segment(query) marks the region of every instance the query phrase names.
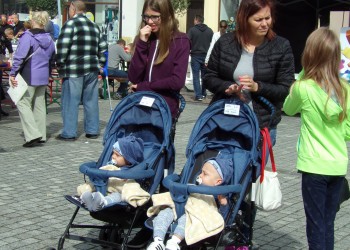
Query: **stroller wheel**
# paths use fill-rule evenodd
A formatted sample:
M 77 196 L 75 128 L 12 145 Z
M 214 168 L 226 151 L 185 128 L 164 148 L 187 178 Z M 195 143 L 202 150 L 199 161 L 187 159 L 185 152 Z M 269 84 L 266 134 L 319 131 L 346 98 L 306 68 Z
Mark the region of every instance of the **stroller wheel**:
M 57 249 L 59 250 L 63 249 L 63 247 L 65 239 L 66 238 L 62 237 L 59 239 L 59 241 Z
M 112 230 L 109 228 L 102 228 L 99 233 L 99 235 L 98 239 L 104 241 L 108 241 L 110 237 L 111 233 Z M 102 248 L 107 248 L 109 247 L 102 246 Z
M 116 243 L 120 243 L 121 244 L 123 240 L 124 231 L 121 229 L 112 229 L 110 233 L 109 241 L 112 242 Z

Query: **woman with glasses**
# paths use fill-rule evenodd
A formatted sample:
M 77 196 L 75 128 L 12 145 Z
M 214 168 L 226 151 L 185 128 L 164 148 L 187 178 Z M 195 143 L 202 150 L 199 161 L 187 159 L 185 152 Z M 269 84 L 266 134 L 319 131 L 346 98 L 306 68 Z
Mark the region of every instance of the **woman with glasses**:
M 207 66 L 211 53 L 212 49 L 213 49 L 214 45 L 219 38 L 224 34 L 227 32 L 228 25 L 226 20 L 221 20 L 219 23 L 219 31 L 214 33 L 211 41 L 210 46 L 205 59 L 205 65 Z
M 131 84 L 131 91 L 153 91 L 163 96 L 167 103 L 171 111 L 173 120 L 176 116 L 179 108 L 179 101 L 177 97 L 174 93 L 179 93 L 185 83 L 190 49 L 190 41 L 185 33 L 179 32 L 178 27 L 178 23 L 174 15 L 174 10 L 170 0 L 145 0 L 142 12 L 142 22 L 140 26 L 139 38 L 135 44 L 135 51 L 130 64 L 128 72 L 128 77 Z

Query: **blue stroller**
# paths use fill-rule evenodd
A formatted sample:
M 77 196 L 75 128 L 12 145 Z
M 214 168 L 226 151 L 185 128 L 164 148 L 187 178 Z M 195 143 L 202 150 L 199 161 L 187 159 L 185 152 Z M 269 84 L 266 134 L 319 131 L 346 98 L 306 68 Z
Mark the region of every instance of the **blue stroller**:
M 80 170 L 84 175 L 89 177 L 90 182 L 95 186 L 96 190 L 106 195 L 108 179 L 110 177 L 117 177 L 123 179 L 134 179 L 140 184 L 141 188 L 151 195 L 155 193 L 159 187 L 166 171 L 173 174 L 174 168 L 174 158 L 175 152 L 172 139 L 173 126 L 172 121 L 171 114 L 167 104 L 161 96 L 152 92 L 137 92 L 126 97 L 118 104 L 111 116 L 106 128 L 103 140 L 104 148 L 102 153 L 97 162 L 88 162 L 81 165 Z M 69 239 L 82 241 L 125 250 L 132 231 L 144 224 L 145 218 L 145 212 L 149 206 L 150 201 L 141 206 L 135 208 L 124 201 L 109 207 L 108 206 L 97 212 L 90 212 L 91 216 L 96 219 L 108 223 L 100 226 L 96 225 L 89 225 L 73 224 L 75 218 L 80 208 L 86 209 L 78 197 L 66 195 L 66 199 L 77 206 L 75 211 L 58 243 L 58 249 L 62 249 L 65 239 Z M 105 165 L 111 159 L 113 144 L 119 139 L 132 133 L 136 137 L 142 138 L 144 142 L 144 161 L 126 171 L 111 171 L 98 169 Z M 70 234 L 72 228 L 96 228 L 100 230 L 98 239 Z M 179 96 L 181 102 L 179 116 L 185 105 L 183 97 Z
M 259 174 L 258 151 L 258 145 L 260 136 L 258 124 L 255 115 L 248 105 L 237 99 L 225 99 L 218 101 L 207 107 L 200 116 L 195 125 L 190 136 L 186 151 L 187 160 L 183 169 L 180 175 L 173 174 L 166 177 L 163 181 L 163 185 L 169 189 L 172 198 L 175 204 L 176 213 L 178 218 L 185 212 L 184 207 L 190 194 L 194 193 L 216 195 L 227 195 L 229 202 L 229 208 L 224 216 L 225 225 L 223 231 L 217 235 L 209 237 L 189 246 L 183 246 L 182 249 L 205 249 L 208 247 L 221 248 L 225 246 L 251 246 L 252 225 L 244 223 L 252 218 L 244 218 L 244 216 L 251 217 L 251 212 L 245 212 L 244 203 L 254 206 L 254 203 L 249 203 L 248 198 L 252 183 Z M 219 152 L 224 157 L 232 159 L 233 163 L 233 177 L 229 185 L 211 187 L 194 185 L 197 177 L 201 171 L 201 167 L 206 159 L 217 156 Z M 153 228 L 152 217 L 145 222 L 147 227 Z M 176 222 L 170 227 L 169 234 L 171 231 Z

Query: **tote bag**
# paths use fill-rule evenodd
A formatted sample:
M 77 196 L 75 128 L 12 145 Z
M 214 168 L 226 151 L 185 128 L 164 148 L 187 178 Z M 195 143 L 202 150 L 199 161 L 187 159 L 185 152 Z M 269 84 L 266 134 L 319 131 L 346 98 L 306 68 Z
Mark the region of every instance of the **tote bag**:
M 269 132 L 267 128 L 263 128 L 261 131 L 262 139 L 263 137 L 262 150 L 261 175 L 257 179 L 255 185 L 255 189 L 253 185 L 255 192 L 255 204 L 257 208 L 265 211 L 269 211 L 274 210 L 278 208 L 282 205 L 282 195 L 280 183 L 277 176 L 277 172 L 273 153 L 271 140 Z M 266 161 L 266 144 L 269 151 L 270 159 L 272 167 L 272 171 L 268 171 L 265 169 Z

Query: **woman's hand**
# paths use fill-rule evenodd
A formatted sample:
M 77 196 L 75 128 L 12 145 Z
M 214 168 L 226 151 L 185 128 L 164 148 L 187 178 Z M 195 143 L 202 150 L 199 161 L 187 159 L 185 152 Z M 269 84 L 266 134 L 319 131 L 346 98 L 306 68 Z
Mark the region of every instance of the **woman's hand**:
M 228 95 L 232 95 L 240 92 L 243 86 L 241 85 L 237 85 L 239 84 L 235 83 L 231 85 L 225 90 L 225 93 Z
M 137 87 L 137 84 L 130 84 L 128 89 L 128 93 L 132 93 L 136 91 Z
M 147 25 L 145 25 L 140 31 L 140 38 L 142 41 L 147 42 L 149 38 L 150 34 L 151 36 L 151 30 L 152 32 L 151 26 Z
M 258 84 L 255 82 L 254 81 L 252 77 L 247 75 L 244 75 L 239 77 L 240 84 L 243 86 L 243 90 L 246 90 L 252 92 L 257 92 L 258 88 Z
M 18 84 L 17 79 L 16 81 L 14 76 L 10 76 L 10 83 L 11 87 L 13 87 L 14 88 L 18 86 Z

